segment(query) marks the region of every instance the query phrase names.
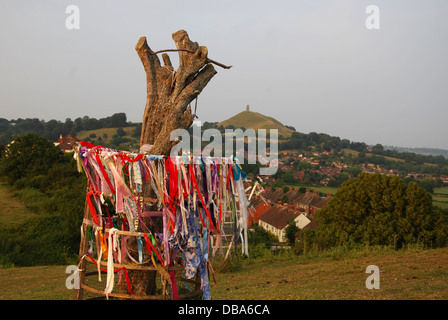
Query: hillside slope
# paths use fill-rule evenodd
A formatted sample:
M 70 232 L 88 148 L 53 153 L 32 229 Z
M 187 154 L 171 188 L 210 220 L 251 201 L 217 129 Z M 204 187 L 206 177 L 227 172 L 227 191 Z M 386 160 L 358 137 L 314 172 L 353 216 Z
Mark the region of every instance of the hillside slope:
M 212 280 L 211 291 L 214 300 L 323 300 L 446 300 L 448 296 L 448 273 L 445 265 L 448 255 L 448 248 L 425 250 L 412 249 L 397 251 L 386 248 L 371 248 L 349 252 L 336 251 L 318 255 L 312 254 L 286 258 L 277 256 L 245 264 L 240 269 L 233 272 L 215 272 L 216 283 Z M 3 285 L 0 295 L 0 300 L 69 300 L 73 298 L 73 292 L 65 287 L 65 281 L 69 275 L 65 272 L 67 266 L 39 266 L 19 268 L 0 269 L 0 281 Z M 368 275 L 365 268 L 371 264 L 380 267 L 380 290 L 368 290 L 365 285 Z M 87 298 L 92 296 L 86 293 Z M 102 282 L 101 287 L 106 285 Z
M 232 125 L 236 128 L 243 128 L 247 129 L 251 128 L 255 130 L 262 129 L 277 129 L 278 131 L 279 137 L 282 136 L 285 138 L 289 138 L 294 131 L 286 127 L 281 123 L 277 120 L 271 117 L 263 115 L 257 112 L 249 111 L 243 111 L 232 117 L 228 119 L 218 123 L 218 126 L 226 127 Z

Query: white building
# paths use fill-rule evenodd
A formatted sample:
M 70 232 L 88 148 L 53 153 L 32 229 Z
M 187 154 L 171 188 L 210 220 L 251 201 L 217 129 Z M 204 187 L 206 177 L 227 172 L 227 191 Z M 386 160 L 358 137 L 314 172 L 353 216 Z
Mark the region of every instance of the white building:
M 293 219 L 296 225 L 300 229 L 302 229 L 311 222 L 300 209 L 291 205 L 285 205 L 275 205 L 265 212 L 259 219 L 259 225 L 264 229 L 272 233 L 277 236 L 280 242 L 286 242 L 286 229 L 290 220 Z

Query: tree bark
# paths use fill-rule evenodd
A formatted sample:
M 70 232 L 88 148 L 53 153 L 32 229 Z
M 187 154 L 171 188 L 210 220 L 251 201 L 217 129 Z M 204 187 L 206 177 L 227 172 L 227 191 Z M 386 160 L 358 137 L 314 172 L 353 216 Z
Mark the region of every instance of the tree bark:
M 142 146 L 146 144 L 153 145 L 150 154 L 168 155 L 175 142 L 170 141 L 171 132 L 176 129 L 188 129 L 194 121 L 189 105 L 201 92 L 214 75 L 216 71 L 208 57 L 208 51 L 206 47 L 190 40 L 186 31 L 180 30 L 171 35 L 179 52 L 179 68 L 175 71 L 167 54 L 163 52 L 162 56 L 164 65 L 162 66 L 158 57 L 149 47 L 145 37 L 141 37 L 137 43 L 135 48 L 143 64 L 146 73 L 147 87 L 147 100 L 143 120 L 140 144 Z

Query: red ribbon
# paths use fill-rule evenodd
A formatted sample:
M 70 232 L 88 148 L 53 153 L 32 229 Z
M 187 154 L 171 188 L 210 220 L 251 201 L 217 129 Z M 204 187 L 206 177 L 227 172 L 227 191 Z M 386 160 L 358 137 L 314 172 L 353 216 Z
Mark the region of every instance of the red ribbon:
M 178 290 L 177 283 L 174 271 L 169 271 L 170 279 L 171 279 L 172 293 L 172 299 L 175 300 L 179 300 Z M 174 266 L 173 262 L 171 262 L 170 266 Z
M 92 217 L 95 223 L 99 226 L 100 224 L 97 216 L 96 209 L 91 199 L 91 196 L 95 195 L 94 194 L 92 191 L 88 193 L 87 194 L 86 198 L 87 200 L 89 209 Z
M 210 223 L 211 231 L 214 232 L 214 227 L 212 222 L 210 213 L 206 205 L 198 187 L 196 179 L 192 168 L 192 164 L 190 164 L 189 167 L 190 172 L 193 183 L 196 189 L 201 202 L 203 207 L 206 212 Z M 202 216 L 200 213 L 199 215 L 204 226 L 206 226 L 202 218 Z

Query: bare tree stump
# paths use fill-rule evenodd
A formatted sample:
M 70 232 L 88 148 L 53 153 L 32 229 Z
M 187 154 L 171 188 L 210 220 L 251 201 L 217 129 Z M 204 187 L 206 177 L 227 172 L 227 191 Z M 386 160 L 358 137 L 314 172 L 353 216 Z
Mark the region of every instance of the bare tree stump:
M 145 37 L 141 37 L 138 41 L 135 48 L 143 64 L 146 73 L 147 87 L 147 99 L 143 119 L 140 145 L 152 145 L 150 153 L 156 155 L 168 155 L 175 142 L 170 141 L 171 132 L 176 129 L 188 129 L 194 121 L 189 105 L 201 92 L 211 79 L 217 72 L 212 64 L 216 64 L 224 68 L 230 68 L 207 58 L 208 52 L 206 47 L 191 41 L 186 31 L 182 30 L 173 33 L 172 37 L 178 49 L 165 51 L 177 51 L 179 55 L 179 68 L 175 71 L 167 53 L 162 54 L 164 66 L 162 66 L 156 52 L 152 51 L 148 45 Z M 134 270 L 129 272 L 133 291 L 137 294 L 155 295 L 156 287 L 156 273 L 152 271 L 142 271 Z M 160 218 L 153 220 L 158 230 L 162 230 L 162 222 Z M 145 191 L 147 197 L 156 198 L 155 194 L 148 193 L 149 189 Z M 149 207 L 148 211 L 157 209 Z M 136 247 L 135 241 L 131 246 Z
M 186 129 L 190 127 L 194 121 L 189 105 L 201 92 L 207 84 L 216 73 L 211 60 L 207 58 L 208 52 L 206 47 L 191 41 L 185 30 L 176 31 L 172 36 L 179 53 L 179 68 L 175 71 L 167 53 L 162 54 L 164 65 L 162 66 L 156 53 L 149 48 L 145 37 L 141 37 L 137 43 L 135 48 L 143 64 L 147 81 L 147 100 L 143 120 L 140 145 L 148 144 L 153 146 L 151 154 L 168 155 L 174 143 L 170 141 L 170 135 L 173 130 L 180 128 Z

